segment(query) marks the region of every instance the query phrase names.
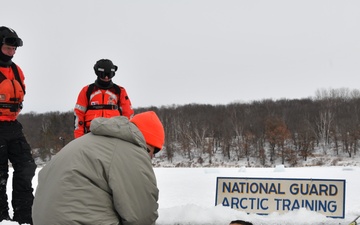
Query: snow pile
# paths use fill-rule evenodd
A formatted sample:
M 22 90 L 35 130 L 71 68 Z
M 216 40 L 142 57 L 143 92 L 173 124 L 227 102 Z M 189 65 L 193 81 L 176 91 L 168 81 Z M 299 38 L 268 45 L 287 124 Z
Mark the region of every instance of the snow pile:
M 348 224 L 358 215 L 360 215 L 360 195 L 358 194 L 360 185 L 360 167 L 346 166 L 348 167 L 313 167 L 287 168 L 280 165 L 275 168 L 248 168 L 244 167 L 230 168 L 155 168 L 159 190 L 160 190 L 159 203 L 159 217 L 156 224 L 159 225 L 228 225 L 230 221 L 238 219 L 250 221 L 255 225 L 276 225 L 280 224 L 303 225 L 317 225 L 322 224 L 331 225 Z M 216 181 L 217 177 L 247 177 L 270 178 L 303 178 L 326 179 L 346 179 L 345 219 L 340 219 L 328 218 L 321 214 L 304 209 L 297 210 L 282 214 L 274 213 L 267 215 L 247 214 L 243 212 L 219 205 L 215 207 L 216 185 Z M 12 169 L 10 169 L 10 176 L 8 182 L 8 191 L 9 201 L 11 201 Z M 7 221 L 3 221 L 0 225 L 13 225 L 18 223 Z M 34 189 L 37 185 L 37 174 L 40 169 L 39 167 L 33 181 Z M 13 214 L 12 208 L 9 215 Z

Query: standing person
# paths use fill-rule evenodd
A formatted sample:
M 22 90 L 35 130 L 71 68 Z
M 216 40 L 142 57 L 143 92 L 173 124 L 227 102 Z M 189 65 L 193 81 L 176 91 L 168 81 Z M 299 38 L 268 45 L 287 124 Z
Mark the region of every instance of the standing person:
M 38 175 L 38 181 L 33 208 L 33 219 L 35 225 L 46 225 L 53 224 L 62 225 L 75 224 L 138 225 L 153 225 L 158 217 L 158 190 L 156 180 L 151 161 L 152 156 L 163 148 L 165 136 L 163 126 L 156 114 L 152 111 L 136 114 L 130 121 L 124 116 L 108 118 L 98 117 L 91 122 L 91 132 L 79 138 L 75 139 L 68 144 L 42 168 Z
M 13 177 L 12 204 L 14 213 L 13 220 L 22 223 L 32 224 L 31 209 L 34 197 L 32 193 L 33 192 L 32 183 L 32 179 L 35 173 L 36 165 L 33 160 L 30 147 L 22 131 L 22 125 L 18 122 L 17 117 L 21 110 L 25 92 L 24 75 L 19 66 L 11 61 L 18 47 L 22 46 L 23 42 L 18 36 L 15 31 L 8 27 L 0 26 L 0 48 L 1 46 L 0 57 L 0 222 L 3 220 L 10 220 L 8 212 L 9 209 L 6 189 L 9 169 L 8 166 L 8 159 L 11 162 L 14 170 Z
M 118 67 L 112 63 L 112 61 L 108 59 L 99 59 L 94 66 L 94 70 L 97 77 L 95 83 L 85 86 L 80 92 L 74 109 L 75 121 L 74 137 L 77 138 L 83 135 L 89 131 L 90 122 L 95 118 L 100 117 L 110 118 L 110 117 L 122 115 L 130 119 L 133 116 L 134 112 L 131 105 L 131 102 L 124 87 L 119 86 L 111 81 L 113 77 L 114 77 Z

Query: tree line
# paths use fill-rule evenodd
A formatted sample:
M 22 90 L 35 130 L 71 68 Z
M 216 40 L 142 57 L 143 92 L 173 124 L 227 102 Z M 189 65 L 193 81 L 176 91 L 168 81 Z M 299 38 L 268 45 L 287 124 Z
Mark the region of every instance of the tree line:
M 211 165 L 214 154 L 221 153 L 225 158 L 235 160 L 255 158 L 262 165 L 271 165 L 277 160 L 295 167 L 300 161 L 305 161 L 314 154 L 315 149 L 320 149 L 323 155 L 330 154 L 349 157 L 353 157 L 357 153 L 360 136 L 360 91 L 345 89 L 324 89 L 316 91 L 316 96 L 312 98 L 296 99 L 283 99 L 277 100 L 267 99 L 245 103 L 237 102 L 224 105 L 194 104 L 139 108 L 134 109 L 136 114 L 150 109 L 157 113 L 164 126 L 166 138 L 164 148 L 161 156 L 171 162 L 175 154 L 179 154 L 190 161 L 195 159 L 200 163 L 206 159 Z M 25 136 L 33 149 L 34 157 L 38 157 L 46 162 L 66 144 L 73 140 L 74 116 L 72 111 L 66 112 L 51 112 L 38 114 L 33 112 L 21 114 L 18 120 L 23 124 Z

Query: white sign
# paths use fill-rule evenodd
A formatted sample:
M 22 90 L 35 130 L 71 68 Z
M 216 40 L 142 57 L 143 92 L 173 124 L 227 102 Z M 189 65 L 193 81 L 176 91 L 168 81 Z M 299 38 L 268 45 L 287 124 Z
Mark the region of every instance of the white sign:
M 221 205 L 249 213 L 268 214 L 274 212 L 282 213 L 303 208 L 323 214 L 329 217 L 338 218 L 344 218 L 345 212 L 345 180 L 311 179 L 265 178 L 245 178 L 223 177 L 218 177 L 217 180 L 215 205 L 221 204 Z

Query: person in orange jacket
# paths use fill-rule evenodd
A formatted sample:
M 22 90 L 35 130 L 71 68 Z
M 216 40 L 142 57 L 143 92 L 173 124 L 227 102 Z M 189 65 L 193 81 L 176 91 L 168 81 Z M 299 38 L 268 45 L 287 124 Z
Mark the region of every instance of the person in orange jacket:
M 14 170 L 13 175 L 12 193 L 13 221 L 17 221 L 20 224 L 32 224 L 32 219 L 31 215 L 34 196 L 33 195 L 32 180 L 35 174 L 36 165 L 32 156 L 31 149 L 22 131 L 22 124 L 18 122 L 17 117 L 22 108 L 22 103 L 24 99 L 25 92 L 24 75 L 20 67 L 13 63 L 12 59 L 16 52 L 17 48 L 23 45 L 22 41 L 14 30 L 1 25 L 0 30 L 0 222 L 4 220 L 10 220 L 7 194 L 6 190 L 9 170 L 8 165 L 8 161 L 10 161 Z
M 134 112 L 132 108 L 131 102 L 124 87 L 119 86 L 111 81 L 113 77 L 114 77 L 118 67 L 109 59 L 99 59 L 94 66 L 94 71 L 97 76 L 97 80 L 93 83 L 82 88 L 79 94 L 74 110 L 75 122 L 74 137 L 77 138 L 89 132 L 90 123 L 94 118 L 101 117 L 109 118 L 116 116 L 125 116 L 129 119 L 133 116 Z

